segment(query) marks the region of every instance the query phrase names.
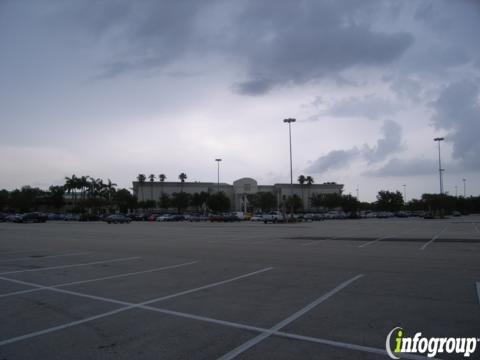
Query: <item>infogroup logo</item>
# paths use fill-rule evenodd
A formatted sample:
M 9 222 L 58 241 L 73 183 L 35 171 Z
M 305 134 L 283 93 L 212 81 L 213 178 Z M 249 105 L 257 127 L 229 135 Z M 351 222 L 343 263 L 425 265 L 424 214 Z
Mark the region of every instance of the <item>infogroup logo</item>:
M 401 359 L 401 355 L 410 353 L 421 354 L 425 354 L 430 358 L 434 357 L 438 354 L 446 353 L 451 354 L 455 353 L 467 358 L 474 353 L 480 340 L 479 338 L 472 337 L 470 338 L 458 338 L 448 337 L 443 338 L 433 337 L 429 338 L 423 337 L 421 332 L 417 332 L 413 337 L 409 337 L 405 336 L 405 331 L 400 327 L 396 327 L 390 331 L 386 339 L 386 350 L 389 356 L 393 359 Z M 394 337 L 394 341 L 392 345 L 392 337 Z

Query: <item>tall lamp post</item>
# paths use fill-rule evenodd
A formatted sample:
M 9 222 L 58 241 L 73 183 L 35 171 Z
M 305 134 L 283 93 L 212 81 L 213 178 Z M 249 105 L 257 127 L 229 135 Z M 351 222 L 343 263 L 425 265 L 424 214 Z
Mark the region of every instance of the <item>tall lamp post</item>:
M 217 191 L 219 194 L 220 190 L 220 177 L 219 173 L 220 175 L 219 169 L 220 163 L 222 160 L 221 158 L 218 158 L 214 160 L 217 162 Z
M 439 174 L 440 188 L 440 192 L 441 196 L 444 192 L 443 189 L 443 174 L 444 169 L 442 169 L 441 162 L 441 150 L 440 143 L 445 139 L 442 137 L 436 137 L 438 138 L 434 138 L 434 141 L 438 142 L 438 146 L 439 162 Z
M 289 129 L 289 140 L 290 160 L 290 193 L 292 205 L 291 214 L 292 217 L 293 215 L 293 175 L 292 156 L 292 150 L 291 131 L 291 123 L 297 122 L 296 121 L 296 119 L 292 118 L 288 118 L 283 120 L 284 123 L 288 123 Z
M 404 198 L 404 203 L 408 202 L 407 201 L 406 194 L 406 184 L 401 185 L 403 186 Z
M 464 191 L 463 190 L 464 194 L 464 198 L 466 198 L 466 179 L 464 178 L 461 180 L 463 181 L 463 185 Z

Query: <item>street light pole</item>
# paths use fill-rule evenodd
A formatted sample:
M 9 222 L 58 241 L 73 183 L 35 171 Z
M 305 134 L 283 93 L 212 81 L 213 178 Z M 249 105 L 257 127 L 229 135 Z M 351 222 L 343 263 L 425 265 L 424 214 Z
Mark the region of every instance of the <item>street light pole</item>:
M 296 122 L 296 119 L 292 118 L 288 118 L 283 120 L 284 123 L 288 123 L 289 129 L 289 140 L 290 160 L 290 193 L 292 205 L 291 214 L 292 217 L 293 215 L 293 174 L 292 155 L 292 150 L 291 131 L 291 123 Z
M 218 158 L 214 160 L 217 162 L 217 191 L 219 194 L 220 190 L 220 173 L 219 169 L 220 163 L 222 160 L 223 159 Z
M 404 203 L 408 202 L 407 201 L 406 194 L 406 184 L 401 185 L 403 186 L 404 196 Z
M 443 189 L 443 174 L 442 174 L 444 170 L 441 165 L 441 150 L 440 143 L 445 139 L 442 137 L 436 137 L 438 138 L 434 138 L 434 141 L 438 142 L 438 146 L 439 162 L 439 172 L 440 188 L 440 192 L 441 196 L 444 192 Z
M 466 198 L 466 180 L 465 178 L 461 179 L 463 180 L 464 194 L 464 198 Z

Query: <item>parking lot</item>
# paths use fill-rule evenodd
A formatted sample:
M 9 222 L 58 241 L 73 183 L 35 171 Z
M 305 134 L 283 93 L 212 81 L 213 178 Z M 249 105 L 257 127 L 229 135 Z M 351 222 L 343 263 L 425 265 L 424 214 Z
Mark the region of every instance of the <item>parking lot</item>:
M 295 224 L 231 223 L 179 223 L 135 222 L 128 224 L 49 222 L 45 224 L 24 224 L 0 223 L 0 359 L 360 359 L 388 359 L 385 349 L 386 335 L 395 327 L 401 327 L 410 335 L 420 331 L 425 337 L 480 337 L 480 217 L 467 216 L 442 220 L 406 219 L 336 220 Z M 441 358 L 459 359 L 459 355 L 442 354 Z M 470 358 L 480 358 L 479 348 Z

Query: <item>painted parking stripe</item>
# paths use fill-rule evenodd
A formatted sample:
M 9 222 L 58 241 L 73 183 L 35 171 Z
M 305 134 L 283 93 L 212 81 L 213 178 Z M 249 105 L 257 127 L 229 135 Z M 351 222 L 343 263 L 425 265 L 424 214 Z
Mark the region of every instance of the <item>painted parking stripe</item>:
M 394 237 L 393 235 L 391 236 L 387 236 L 381 237 L 369 242 L 365 243 L 362 244 L 358 246 L 358 248 L 362 248 L 367 246 L 378 242 L 385 239 Z
M 302 243 L 301 246 L 309 246 L 313 245 L 316 241 L 308 241 L 310 242 Z
M 17 273 L 34 272 L 52 270 L 70 268 L 86 266 L 99 264 L 116 262 L 134 260 L 142 258 L 140 257 L 129 257 L 125 258 L 120 258 L 105 260 L 86 263 L 73 264 L 69 265 L 56 266 L 40 268 L 23 270 L 17 270 L 13 271 L 1 272 L 0 275 L 17 274 Z
M 189 262 L 173 265 L 161 267 L 134 272 L 124 273 L 116 275 L 77 281 L 73 282 L 63 283 L 52 285 L 49 286 L 55 288 L 75 285 L 93 282 L 113 279 L 131 276 L 149 273 L 181 267 L 191 265 L 198 263 L 198 261 Z M 45 289 L 35 287 L 37 288 L 23 290 L 2 294 L 0 294 L 0 298 L 40 291 Z
M 474 227 L 477 233 L 480 233 L 480 231 L 476 224 L 472 222 L 472 224 Z
M 19 280 L 2 277 L 0 277 L 1 280 L 9 281 L 15 283 L 30 286 L 61 293 L 107 302 L 119 305 L 123 305 L 123 307 L 107 312 L 75 321 L 23 335 L 0 341 L 0 346 L 6 345 L 38 336 L 61 330 L 92 321 L 103 318 L 136 308 L 141 308 L 147 305 L 192 293 L 200 291 L 246 278 L 272 270 L 274 267 L 269 267 L 224 280 L 165 296 L 153 299 L 137 304 L 124 301 L 101 297 L 68 290 L 45 286 Z
M 444 228 L 438 233 L 429 241 L 423 245 L 420 249 L 421 250 L 425 250 L 427 246 L 434 242 L 437 239 L 446 231 L 449 225 L 448 225 Z
M 480 282 L 476 282 L 477 295 L 478 297 L 479 303 L 480 305 Z
M 275 325 L 271 328 L 239 346 L 236 348 L 220 357 L 219 360 L 228 360 L 236 358 L 236 357 L 259 343 L 274 334 L 274 332 L 279 331 L 284 327 L 290 323 L 296 320 L 308 312 L 321 303 L 325 301 L 364 275 L 360 274 L 344 282 L 306 306 L 280 322 Z
M 223 320 L 197 315 L 154 307 L 147 305 L 137 306 L 139 308 L 173 316 L 215 324 L 223 326 L 262 333 L 271 331 L 269 329 Z M 281 337 L 291 339 L 315 343 L 334 347 L 341 348 L 374 354 L 387 355 L 387 352 L 383 349 L 331 340 L 300 335 L 279 331 L 274 331 L 272 335 Z M 37 332 L 35 336 L 46 334 L 64 329 L 87 322 L 113 315 L 125 311 L 124 307 L 74 322 L 57 326 L 53 328 L 50 328 Z M 16 338 L 15 342 L 8 339 L 9 343 L 5 343 L 0 342 L 0 346 L 19 341 L 31 338 L 31 334 L 27 334 Z M 411 354 L 404 354 L 401 358 L 410 359 L 430 359 L 428 358 Z
M 37 256 L 34 255 L 32 256 L 18 258 L 8 259 L 1 259 L 0 262 L 10 262 L 14 261 L 33 260 L 39 259 L 54 258 L 61 257 L 76 256 L 92 254 L 89 252 L 83 252 L 81 253 L 70 253 L 57 255 Z

